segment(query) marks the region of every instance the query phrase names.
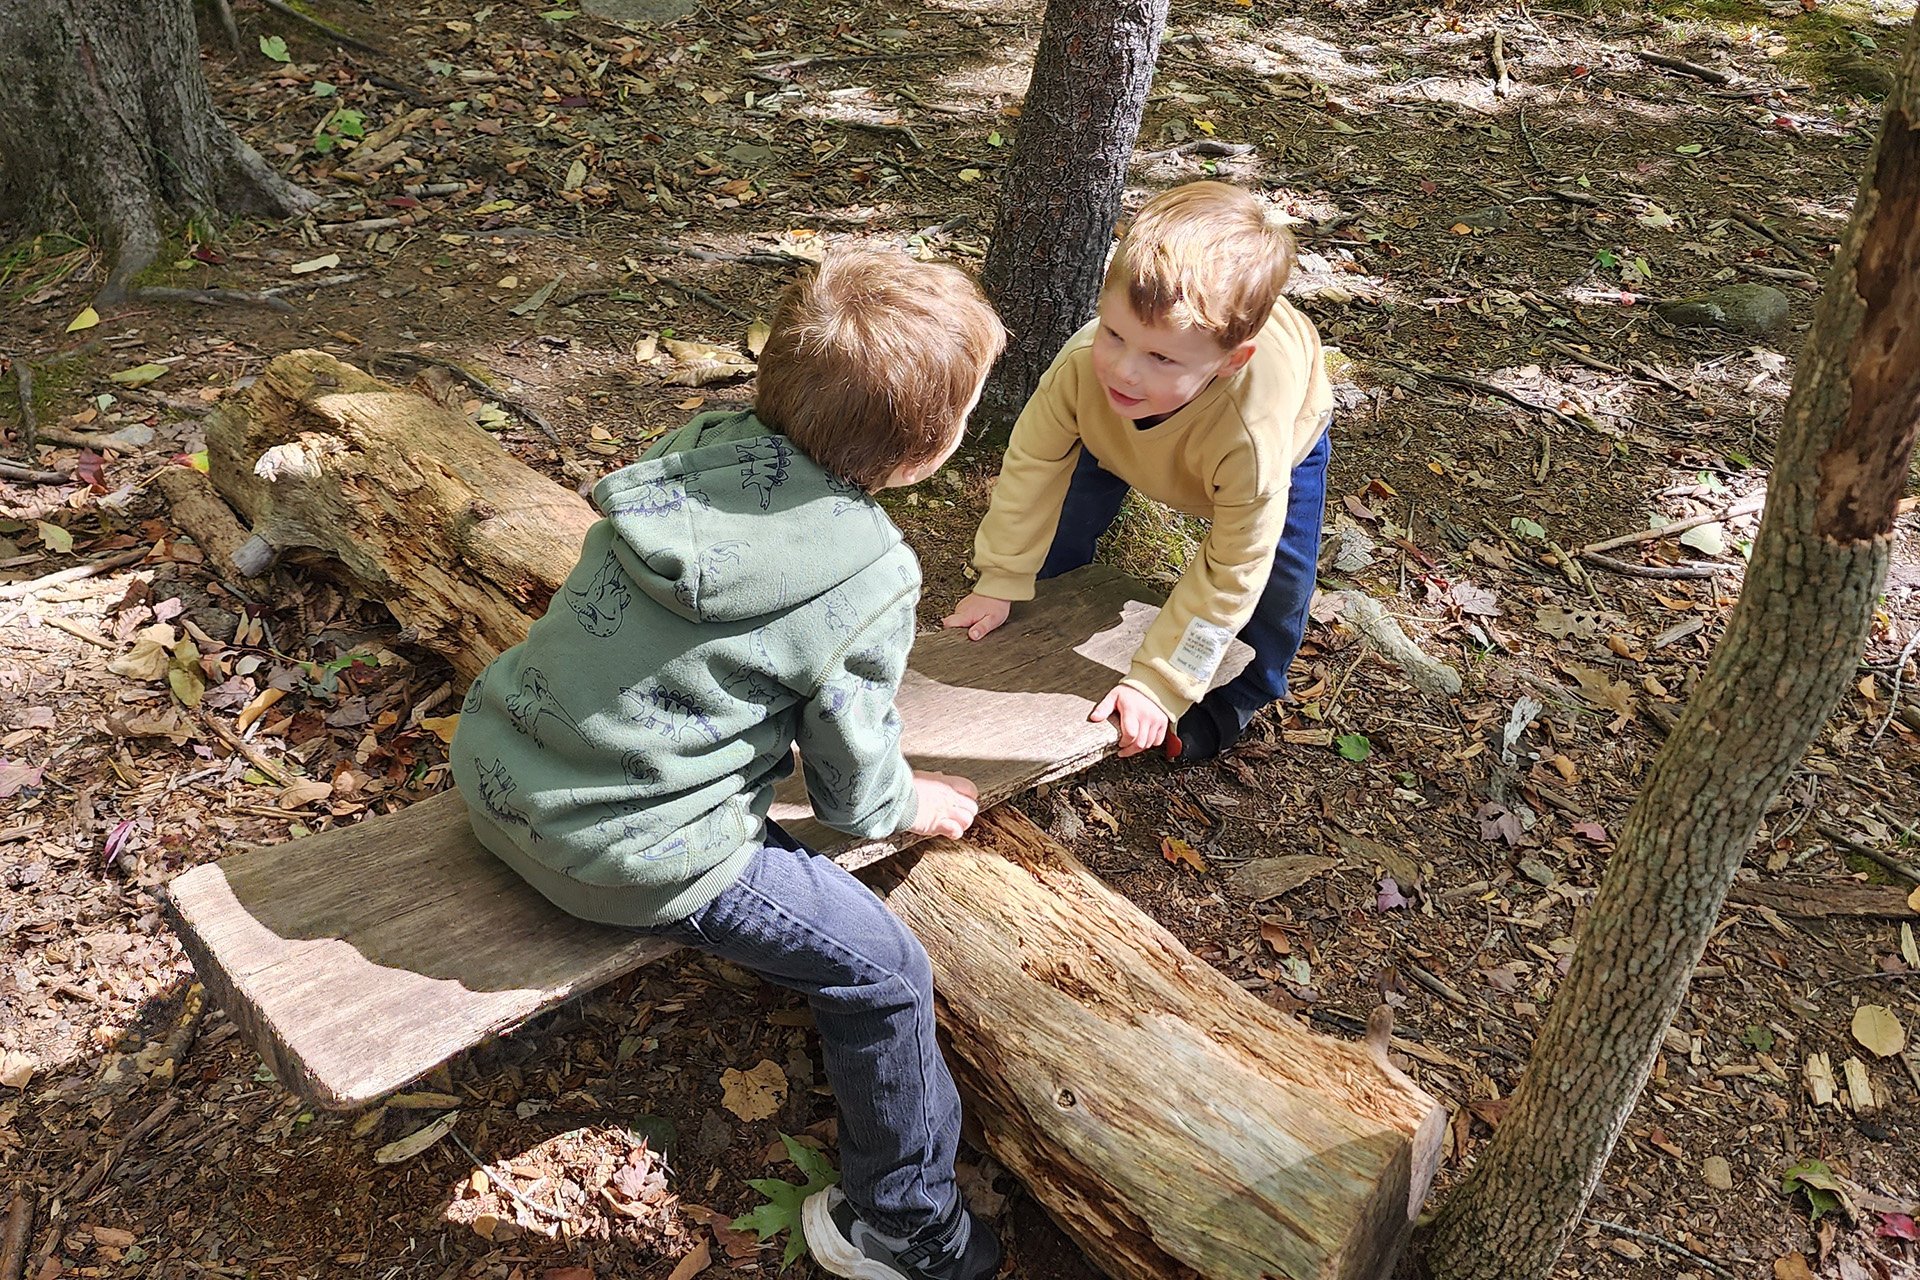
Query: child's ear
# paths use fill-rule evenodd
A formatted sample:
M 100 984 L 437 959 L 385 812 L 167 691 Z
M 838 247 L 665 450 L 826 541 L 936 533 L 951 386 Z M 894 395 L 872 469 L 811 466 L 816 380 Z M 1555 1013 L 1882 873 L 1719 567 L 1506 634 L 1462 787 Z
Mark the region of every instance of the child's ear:
M 1226 363 L 1222 367 L 1222 374 L 1229 376 L 1235 374 L 1251 359 L 1256 349 L 1256 342 L 1251 338 L 1236 346 L 1228 355 Z

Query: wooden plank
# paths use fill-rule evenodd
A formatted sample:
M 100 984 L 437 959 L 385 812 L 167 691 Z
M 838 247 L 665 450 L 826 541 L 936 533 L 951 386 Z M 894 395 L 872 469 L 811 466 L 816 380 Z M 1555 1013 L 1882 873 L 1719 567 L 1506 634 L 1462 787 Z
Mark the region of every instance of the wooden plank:
M 164 888 L 162 902 L 208 990 L 290 1090 L 327 1109 L 352 1109 L 374 1101 L 483 1039 L 656 958 L 668 949 L 656 941 L 579 921 L 552 907 L 473 841 L 459 796 L 450 790 L 388 817 L 242 853 L 186 871 Z M 1126 667 L 1156 609 L 1149 589 L 1103 565 L 1050 582 L 994 636 L 976 644 L 957 631 L 920 636 L 899 699 L 906 752 L 917 766 L 970 775 L 989 803 L 1090 765 L 1114 749 L 1116 730 L 1085 718 Z M 776 802 L 775 817 L 813 846 L 856 868 L 879 860 L 916 837 L 854 843 L 815 822 L 796 778 Z M 1238 644 L 1218 679 L 1235 675 L 1250 655 Z
M 1778 882 L 1764 883 L 1735 882 L 1726 898 L 1729 906 L 1766 908 L 1783 915 L 1804 918 L 1854 917 L 1861 918 L 1920 919 L 1920 914 L 1909 902 L 1909 890 L 1902 886 L 1865 884 L 1844 880 L 1836 880 L 1821 885 L 1804 885 Z

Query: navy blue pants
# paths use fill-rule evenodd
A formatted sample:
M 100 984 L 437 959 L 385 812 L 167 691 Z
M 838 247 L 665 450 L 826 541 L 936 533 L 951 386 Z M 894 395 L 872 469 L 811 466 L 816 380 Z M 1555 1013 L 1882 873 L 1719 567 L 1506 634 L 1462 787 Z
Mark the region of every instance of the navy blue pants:
M 1251 618 L 1238 636 L 1255 654 L 1241 675 L 1209 695 L 1250 714 L 1285 696 L 1288 671 L 1303 638 L 1315 581 L 1325 504 L 1331 433 L 1324 430 L 1317 444 L 1291 472 L 1287 514 L 1265 588 Z M 1105 470 L 1091 453 L 1083 448 L 1064 501 L 1058 529 L 1038 577 L 1050 578 L 1092 562 L 1096 544 L 1117 515 L 1129 486 L 1125 481 Z
M 923 946 L 871 890 L 830 859 L 813 854 L 778 826 L 769 822 L 765 845 L 737 882 L 689 918 L 647 932 L 703 950 L 807 996 L 820 1034 L 825 1070 L 838 1104 L 842 1188 L 862 1219 L 881 1233 L 906 1238 L 944 1219 L 958 1200 L 954 1163 L 962 1120 L 959 1096 L 936 1041 L 932 968 Z

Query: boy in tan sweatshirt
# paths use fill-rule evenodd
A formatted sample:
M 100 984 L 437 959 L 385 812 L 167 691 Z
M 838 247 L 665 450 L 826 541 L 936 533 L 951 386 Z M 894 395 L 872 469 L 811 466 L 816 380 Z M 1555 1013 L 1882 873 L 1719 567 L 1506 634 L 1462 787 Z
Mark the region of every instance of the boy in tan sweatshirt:
M 976 588 L 944 622 L 980 640 L 1006 620 L 1012 602 L 1031 599 L 1035 581 L 1087 564 L 1130 487 L 1185 513 L 1210 519 L 1210 531 L 1135 654 L 1129 673 L 1095 708 L 1092 720 L 1118 717 L 1122 757 L 1164 745 L 1170 758 L 1209 760 L 1240 737 L 1257 710 L 1283 697 L 1308 616 L 1324 510 L 1332 396 L 1317 332 L 1280 294 L 1293 264 L 1293 241 L 1249 192 L 1220 182 L 1195 182 L 1149 200 L 1114 253 L 1094 321 L 1067 342 L 1018 419 L 975 548 Z M 1243 674 L 1209 694 L 1208 685 L 1236 635 L 1255 651 Z

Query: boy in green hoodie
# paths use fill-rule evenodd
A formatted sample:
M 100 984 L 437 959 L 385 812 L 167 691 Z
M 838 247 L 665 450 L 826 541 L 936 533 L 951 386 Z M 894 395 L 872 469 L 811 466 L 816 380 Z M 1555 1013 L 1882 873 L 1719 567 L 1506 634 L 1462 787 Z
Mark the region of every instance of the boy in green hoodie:
M 831 1273 L 860 1280 L 980 1280 L 998 1268 L 999 1243 L 963 1206 L 953 1177 L 960 1102 L 935 1040 L 931 970 L 923 947 L 868 889 L 829 859 L 811 854 L 768 818 L 775 782 L 791 773 L 796 744 L 816 817 L 849 835 L 963 834 L 977 811 L 977 791 L 966 778 L 912 771 L 901 754 L 894 698 L 914 635 L 920 566 L 873 493 L 925 479 L 950 456 L 1006 333 L 975 284 L 958 270 L 889 253 L 840 251 L 786 290 L 762 353 L 754 411 L 702 414 L 594 489 L 602 519 L 589 530 L 579 563 L 524 643 L 499 656 L 470 687 L 449 755 L 478 839 L 544 895 L 571 915 L 660 935 L 719 956 L 809 996 L 841 1115 L 842 1184 L 807 1201 L 802 1224 L 815 1258 Z

